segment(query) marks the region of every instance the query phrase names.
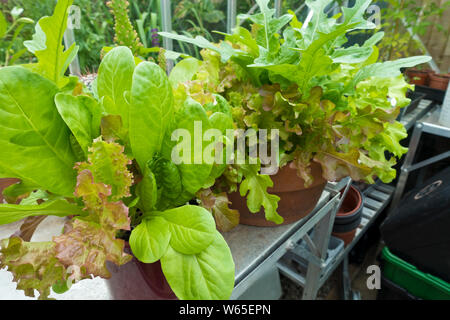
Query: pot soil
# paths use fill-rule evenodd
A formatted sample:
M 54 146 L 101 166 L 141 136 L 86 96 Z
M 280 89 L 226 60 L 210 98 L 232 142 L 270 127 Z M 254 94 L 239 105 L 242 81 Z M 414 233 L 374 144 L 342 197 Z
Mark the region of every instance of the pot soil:
M 363 196 L 356 186 L 351 186 L 343 202 L 336 215 L 336 216 L 333 228 L 333 235 L 343 240 L 346 246 L 352 241 L 356 234 L 357 229 L 361 222 L 362 217 L 363 201 Z
M 313 162 L 311 166 L 312 173 L 314 180 L 313 184 L 307 188 L 304 187 L 304 180 L 297 176 L 297 169 L 292 169 L 288 164 L 280 169 L 277 174 L 271 177 L 274 183 L 273 187 L 268 189 L 268 193 L 277 195 L 280 199 L 277 211 L 284 219 L 283 225 L 295 222 L 307 216 L 315 207 L 325 187 L 327 182 L 322 176 L 322 169 L 320 164 Z M 245 225 L 267 227 L 280 226 L 265 219 L 264 208 L 257 213 L 251 213 L 248 208 L 246 202 L 246 197 L 241 197 L 238 191 L 229 194 L 229 199 L 232 203 L 230 207 L 240 212 L 240 223 Z
M 3 190 L 12 185 L 19 182 L 21 181 L 19 179 L 11 178 L 0 178 L 0 203 L 4 203 Z
M 450 74 L 445 74 L 441 75 L 435 74 L 430 74 L 429 88 L 430 87 L 436 89 L 445 91 L 447 89 L 450 78 Z

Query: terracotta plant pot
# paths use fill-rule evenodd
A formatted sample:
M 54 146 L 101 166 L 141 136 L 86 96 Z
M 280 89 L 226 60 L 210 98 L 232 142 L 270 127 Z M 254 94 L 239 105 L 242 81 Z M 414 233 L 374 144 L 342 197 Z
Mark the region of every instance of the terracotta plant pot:
M 322 169 L 320 164 L 314 162 L 311 166 L 314 179 L 313 184 L 308 188 L 304 188 L 304 180 L 298 177 L 296 170 L 287 165 L 280 169 L 278 173 L 271 177 L 274 184 L 273 188 L 269 188 L 268 191 L 270 194 L 274 194 L 280 197 L 277 211 L 284 219 L 284 224 L 289 224 L 297 221 L 308 215 L 315 207 L 325 187 L 327 182 L 322 176 Z M 251 213 L 248 208 L 246 202 L 246 197 L 241 197 L 238 192 L 229 193 L 229 199 L 232 203 L 230 207 L 240 212 L 240 223 L 246 225 L 268 227 L 278 226 L 279 225 L 265 219 L 264 209 L 257 213 Z
M 429 87 L 440 90 L 447 90 L 448 85 L 450 78 L 450 74 L 444 74 L 440 75 L 436 74 L 430 74 L 430 76 Z
M 362 217 L 363 201 L 363 196 L 357 187 L 351 186 L 343 202 L 336 215 L 335 222 L 333 228 L 333 235 L 343 240 L 346 246 L 353 240 L 356 233 L 357 229 L 361 222 Z
M 12 185 L 21 181 L 19 179 L 9 178 L 0 178 L 0 203 L 4 203 L 3 190 Z
M 428 85 L 430 72 L 426 70 L 425 70 L 410 69 L 406 71 L 406 75 L 408 76 L 410 84 L 419 85 L 425 86 Z

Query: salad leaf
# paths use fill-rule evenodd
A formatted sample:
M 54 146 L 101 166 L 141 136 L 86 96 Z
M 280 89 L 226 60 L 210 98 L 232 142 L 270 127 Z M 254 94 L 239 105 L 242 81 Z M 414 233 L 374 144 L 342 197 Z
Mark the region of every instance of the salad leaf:
M 269 175 L 260 175 L 258 172 L 260 166 L 252 165 L 243 165 L 241 168 L 245 177 L 245 178 L 241 183 L 239 190 L 242 197 L 247 196 L 247 206 L 252 213 L 256 213 L 260 211 L 262 205 L 265 210 L 265 215 L 267 220 L 279 224 L 283 222 L 284 220 L 276 211 L 278 207 L 278 202 L 280 199 L 278 196 L 267 193 L 267 188 L 273 187 L 273 183 Z
M 0 129 L 0 147 L 2 151 L 2 156 L 0 160 L 0 176 L 20 178 L 26 184 L 71 198 L 75 184 L 75 172 L 73 168 L 75 157 L 70 145 L 69 137 L 70 132 L 58 112 L 53 99 L 58 89 L 52 82 L 24 68 L 16 66 L 0 69 L 0 109 L 2 113 L 2 125 Z
M 91 275 L 106 278 L 110 278 L 110 273 L 106 266 L 106 261 L 110 261 L 119 266 L 124 264 L 130 261 L 132 257 L 123 252 L 125 244 L 123 240 L 115 238 L 116 229 L 111 230 L 92 221 L 87 221 L 76 219 L 68 225 L 64 234 L 53 239 L 55 244 L 56 256 L 60 262 L 67 266 L 77 266 L 76 270 L 71 274 L 76 276 L 78 280 L 85 278 L 90 278 Z
M 47 299 L 50 294 L 50 289 L 53 284 L 66 278 L 66 272 L 65 268 L 55 256 L 55 247 L 53 242 L 24 242 L 20 237 L 11 237 L 10 239 L 6 239 L 1 242 L 0 257 L 0 269 L 7 267 L 8 271 L 12 272 L 14 279 L 17 283 L 17 289 L 24 291 L 26 296 L 35 297 L 34 289 L 38 291 L 40 300 Z
M 69 81 L 64 75 L 69 65 L 75 57 L 79 48 L 74 44 L 65 51 L 62 43 L 64 34 L 67 27 L 67 21 L 69 12 L 69 8 L 72 4 L 74 0 L 60 0 L 57 3 L 52 16 L 41 18 L 36 25 L 35 29 L 35 33 L 32 40 L 23 42 L 27 49 L 36 56 L 38 60 L 38 64 L 32 66 L 32 69 L 47 78 L 51 80 L 60 88 L 64 87 Z
M 200 60 L 193 58 L 186 58 L 177 63 L 170 73 L 169 79 L 170 83 L 175 90 L 179 84 L 187 81 L 192 79 L 192 78 L 197 72 L 201 64 Z
M 60 115 L 63 119 L 80 145 L 85 155 L 87 155 L 89 146 L 92 144 L 92 140 L 96 138 L 100 135 L 100 130 L 99 115 L 101 112 L 97 103 L 91 98 L 87 96 L 75 96 L 68 94 L 59 93 L 55 97 L 56 106 Z
M 432 57 L 426 56 L 418 56 L 414 57 L 411 57 L 399 59 L 395 61 L 389 61 L 377 63 L 372 64 L 364 67 L 358 71 L 354 77 L 351 82 L 349 82 L 344 91 L 349 94 L 354 93 L 354 89 L 359 82 L 371 77 L 386 78 L 395 77 L 401 74 L 400 72 L 400 68 L 404 68 L 411 67 L 430 61 Z
M 141 207 L 144 212 L 149 212 L 154 210 L 158 201 L 158 194 L 157 180 L 154 174 L 150 169 L 146 168 L 141 182 L 137 185 L 136 193 L 140 199 L 140 203 L 139 201 Z
M 199 104 L 189 97 L 186 101 L 182 109 L 175 114 L 175 121 L 168 131 L 163 143 L 161 154 L 165 159 L 173 161 L 173 154 L 179 155 L 181 161 L 177 166 L 180 173 L 183 189 L 193 197 L 197 191 L 201 189 L 211 172 L 213 164 L 203 161 L 203 153 L 206 145 L 203 141 L 203 136 L 197 137 L 196 131 L 198 131 L 200 124 L 203 133 L 212 127 L 204 108 Z M 189 133 L 190 137 L 190 141 L 181 141 L 181 143 L 172 140 L 172 133 L 176 130 L 182 130 Z M 190 154 L 185 150 L 183 150 L 185 146 L 190 148 Z
M 202 207 L 187 205 L 182 207 L 167 210 L 163 212 L 155 212 L 151 214 L 153 215 L 164 218 L 169 225 L 171 235 L 170 242 L 170 246 L 178 252 L 186 254 L 195 254 L 201 252 L 209 246 L 213 240 L 215 231 L 215 225 L 214 220 L 209 212 Z
M 74 204 L 70 203 L 64 199 L 56 199 L 58 200 L 49 201 L 39 205 L 26 205 L 4 204 L 0 204 L 0 225 L 9 224 L 13 222 L 21 220 L 27 217 L 38 216 L 44 216 L 50 215 L 62 217 L 74 215 L 84 215 L 86 214 L 81 208 Z
M 97 90 L 99 99 L 102 99 L 104 108 L 107 113 L 111 115 L 119 115 L 122 119 L 123 125 L 128 131 L 129 121 L 129 103 L 125 97 L 126 93 L 131 91 L 132 79 L 135 68 L 135 64 L 134 57 L 130 49 L 126 47 L 117 47 L 108 52 L 102 61 L 99 68 L 97 80 Z
M 132 232 L 130 239 L 130 246 L 136 258 L 145 263 L 153 263 L 161 259 L 161 258 L 167 251 L 171 237 L 169 225 L 164 218 L 156 216 L 151 216 L 144 219 Z
M 156 64 L 148 62 L 143 62 L 136 67 L 134 72 L 131 93 L 130 118 L 130 126 L 129 130 L 131 147 L 133 151 L 133 154 L 142 170 L 146 165 L 161 148 L 162 143 L 168 127 L 173 116 L 173 95 L 171 86 L 167 77 L 163 70 Z
M 239 211 L 231 209 L 229 207 L 230 202 L 226 193 L 215 194 L 209 189 L 205 189 L 198 192 L 197 195 L 201 202 L 201 206 L 208 210 L 213 214 L 218 230 L 226 232 L 231 230 L 239 224 L 239 220 L 240 216 Z
M 95 182 L 101 182 L 106 184 L 111 187 L 111 198 L 114 202 L 122 198 L 130 196 L 130 187 L 133 182 L 133 177 L 126 167 L 132 163 L 124 153 L 124 147 L 116 143 L 102 141 L 101 137 L 93 141 L 91 149 L 89 148 L 88 162 L 76 164 L 76 167 L 79 171 L 88 170 L 92 173 Z
M 206 250 L 194 255 L 187 255 L 178 252 L 169 246 L 167 252 L 161 259 L 161 264 L 163 272 L 170 286 L 179 299 L 185 299 L 195 300 L 212 299 L 229 299 L 234 287 L 234 275 L 235 269 L 230 250 L 222 236 L 216 231 L 212 242 Z

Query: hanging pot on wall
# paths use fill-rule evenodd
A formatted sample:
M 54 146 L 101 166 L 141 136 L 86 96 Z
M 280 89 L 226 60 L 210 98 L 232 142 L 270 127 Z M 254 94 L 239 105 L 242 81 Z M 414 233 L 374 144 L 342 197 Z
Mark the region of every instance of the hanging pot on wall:
M 277 195 L 281 199 L 279 200 L 277 213 L 284 218 L 283 225 L 295 222 L 307 216 L 315 207 L 325 187 L 327 182 L 322 176 L 322 169 L 320 164 L 312 162 L 311 169 L 314 180 L 313 184 L 307 188 L 304 187 L 304 180 L 297 175 L 297 170 L 287 165 L 280 169 L 276 175 L 271 176 L 274 184 L 273 187 L 268 189 L 268 193 Z M 264 209 L 257 213 L 251 213 L 247 206 L 246 197 L 241 197 L 239 192 L 233 192 L 228 195 L 231 202 L 230 208 L 240 211 L 240 223 L 245 225 L 269 227 L 280 226 L 265 219 Z
M 347 245 L 352 241 L 356 234 L 357 229 L 361 222 L 362 218 L 362 211 L 363 207 L 364 199 L 363 195 L 358 188 L 352 185 L 350 187 L 344 200 L 336 215 L 336 216 L 333 228 L 333 235 L 341 239 L 345 242 L 345 245 Z

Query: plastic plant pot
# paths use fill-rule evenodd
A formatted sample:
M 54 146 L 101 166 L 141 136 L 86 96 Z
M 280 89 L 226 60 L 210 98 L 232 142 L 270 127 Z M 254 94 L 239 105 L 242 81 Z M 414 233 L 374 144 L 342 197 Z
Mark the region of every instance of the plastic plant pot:
M 363 195 L 357 187 L 351 186 L 348 191 L 346 196 L 336 216 L 333 228 L 333 235 L 341 239 L 345 242 L 345 245 L 348 245 L 353 239 L 356 233 L 357 229 L 361 222 L 362 216 L 363 200 Z

